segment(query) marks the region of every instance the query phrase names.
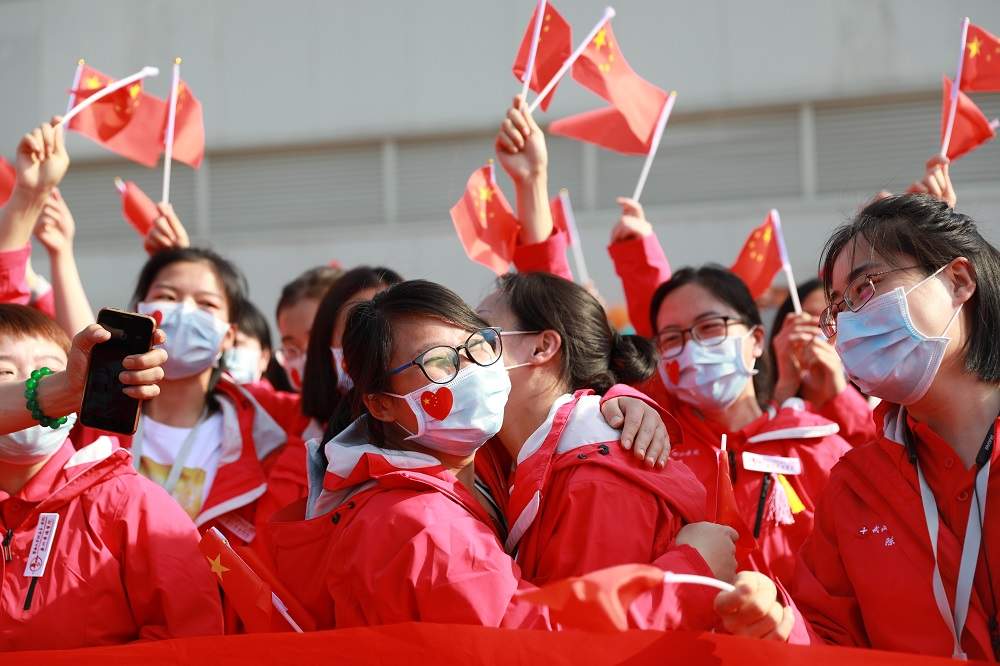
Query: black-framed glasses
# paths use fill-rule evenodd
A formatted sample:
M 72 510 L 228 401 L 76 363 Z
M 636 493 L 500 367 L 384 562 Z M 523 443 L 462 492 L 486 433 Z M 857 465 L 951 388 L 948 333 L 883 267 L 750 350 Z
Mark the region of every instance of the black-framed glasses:
M 705 319 L 686 329 L 674 328 L 661 331 L 656 337 L 656 344 L 662 358 L 670 359 L 678 356 L 682 353 L 688 337 L 707 347 L 716 346 L 722 343 L 728 336 L 728 327 L 732 324 L 751 326 L 745 319 L 737 317 L 719 316 Z
M 874 279 L 895 272 L 920 268 L 920 266 L 910 266 L 890 269 L 874 273 L 860 275 L 849 284 L 841 299 L 829 305 L 820 313 L 820 329 L 827 338 L 833 338 L 837 331 L 836 319 L 838 314 L 846 308 L 853 312 L 858 312 L 875 296 L 876 290 Z
M 423 352 L 411 361 L 387 372 L 389 376 L 396 375 L 413 366 L 418 366 L 429 381 L 436 384 L 447 384 L 456 377 L 460 369 L 462 351 L 471 362 L 483 367 L 487 367 L 497 362 L 502 356 L 502 342 L 500 330 L 495 328 L 485 328 L 472 333 L 463 345 L 456 347 L 441 345 L 433 347 Z

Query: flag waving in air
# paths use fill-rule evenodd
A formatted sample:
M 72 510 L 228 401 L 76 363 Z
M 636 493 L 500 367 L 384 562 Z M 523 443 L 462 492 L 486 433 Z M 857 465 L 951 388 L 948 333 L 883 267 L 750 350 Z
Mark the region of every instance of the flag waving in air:
M 166 102 L 143 91 L 141 80 L 136 82 L 107 96 L 83 111 L 71 119 L 67 127 L 86 136 L 100 145 L 129 159 L 149 167 L 155 167 L 162 151 L 162 127 L 166 117 Z M 82 65 L 77 86 L 72 92 L 73 104 L 78 103 L 112 83 L 114 79 L 87 65 Z
M 780 232 L 780 224 L 776 218 L 775 211 L 771 211 L 763 224 L 752 231 L 730 270 L 743 280 L 749 289 L 753 298 L 757 299 L 769 288 L 776 274 L 783 269 L 784 265 L 781 249 Z
M 571 54 L 573 50 L 571 26 L 550 3 L 546 3 L 542 25 L 529 87 L 537 93 L 541 92 Z M 537 6 L 529 23 L 512 68 L 513 73 L 518 80 L 522 80 L 527 69 L 534 26 L 538 10 Z M 555 86 L 539 104 L 543 111 L 548 109 L 555 91 Z
M 959 90 L 953 128 L 947 150 L 947 156 L 952 162 L 956 160 L 995 138 L 998 120 L 989 121 L 975 102 Z M 952 83 L 948 77 L 943 78 L 943 98 L 941 135 L 943 141 L 947 131 L 947 124 L 951 107 Z
M 205 148 L 205 135 L 202 105 L 185 82 L 181 80 L 178 85 L 173 150 L 173 159 L 184 163 L 196 169 L 200 167 L 204 156 Z
M 468 180 L 464 194 L 451 209 L 450 214 L 461 243 L 469 258 L 491 269 L 498 275 L 506 274 L 512 260 L 520 226 L 501 190 L 497 187 L 494 177 L 494 168 L 492 159 L 487 165 L 475 171 Z
M 610 107 L 587 112 L 555 121 L 550 127 L 550 133 L 593 143 L 626 154 L 647 154 L 650 149 L 657 124 L 668 98 L 668 93 L 639 76 L 629 65 L 621 51 L 609 20 L 599 31 L 573 66 L 572 75 L 576 81 L 610 103 Z
M 122 197 L 122 208 L 123 216 L 144 239 L 152 229 L 155 221 L 160 215 L 156 205 L 137 184 L 131 181 L 124 181 L 116 178 L 116 185 Z
M 972 92 L 1000 92 L 1000 39 L 980 27 L 969 23 L 965 46 L 960 85 L 960 90 Z

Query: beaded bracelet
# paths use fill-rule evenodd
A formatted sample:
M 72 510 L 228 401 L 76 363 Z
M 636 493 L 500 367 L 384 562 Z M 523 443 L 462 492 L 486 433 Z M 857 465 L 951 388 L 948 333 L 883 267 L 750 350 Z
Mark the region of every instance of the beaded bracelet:
M 47 367 L 43 367 L 33 371 L 25 383 L 25 388 L 24 395 L 26 399 L 26 409 L 31 412 L 32 416 L 41 426 L 50 428 L 54 430 L 59 428 L 67 422 L 68 418 L 64 416 L 56 419 L 52 419 L 44 415 L 38 403 L 37 396 L 37 392 L 39 383 L 42 378 L 53 374 L 53 371 Z

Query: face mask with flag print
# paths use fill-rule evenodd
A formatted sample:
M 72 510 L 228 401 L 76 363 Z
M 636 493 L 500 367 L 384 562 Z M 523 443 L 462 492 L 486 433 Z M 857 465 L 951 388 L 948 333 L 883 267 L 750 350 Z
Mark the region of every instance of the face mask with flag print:
M 407 439 L 434 451 L 463 458 L 471 455 L 500 430 L 511 386 L 507 372 L 501 362 L 488 366 L 470 365 L 460 371 L 448 385 L 430 383 L 406 395 L 386 394 L 406 401 L 417 418 L 417 433 L 411 433 Z
M 163 366 L 165 377 L 169 380 L 180 379 L 193 376 L 217 364 L 222 355 L 221 346 L 230 325 L 218 319 L 208 312 L 188 302 L 153 301 L 139 303 L 138 309 L 140 313 L 152 316 L 166 335 L 166 342 L 163 346 L 169 357 Z
M 743 341 L 753 333 L 752 329 L 745 336 L 724 338 L 719 344 L 705 345 L 693 339 L 687 341 L 680 355 L 674 358 L 661 360 L 658 369 L 665 386 L 684 402 L 700 408 L 724 408 L 733 403 L 743 391 L 747 382 L 758 371 L 746 367 L 743 357 Z

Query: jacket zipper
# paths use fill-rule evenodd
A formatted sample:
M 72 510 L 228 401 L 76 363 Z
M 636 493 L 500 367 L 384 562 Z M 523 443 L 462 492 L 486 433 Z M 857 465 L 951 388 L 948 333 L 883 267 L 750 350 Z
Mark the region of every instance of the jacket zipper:
M 7 562 L 11 562 L 13 558 L 10 546 L 15 531 L 9 527 L 2 541 L 2 548 L 4 560 Z
M 769 473 L 763 475 L 761 483 L 761 490 L 758 503 L 753 534 L 755 539 L 759 538 L 761 529 L 765 505 L 771 485 L 773 481 L 772 475 Z

